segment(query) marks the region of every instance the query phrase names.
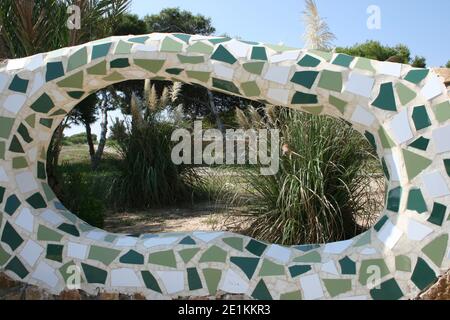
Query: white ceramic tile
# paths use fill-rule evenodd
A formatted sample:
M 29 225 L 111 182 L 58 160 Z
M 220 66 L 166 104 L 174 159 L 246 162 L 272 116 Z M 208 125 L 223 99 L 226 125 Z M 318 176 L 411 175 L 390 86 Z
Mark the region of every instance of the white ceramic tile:
M 138 240 L 137 238 L 133 237 L 125 236 L 127 237 L 122 237 L 118 238 L 116 244 L 114 245 L 118 247 L 135 246 Z
M 30 209 L 26 208 L 22 208 L 16 218 L 15 223 L 22 228 L 30 233 L 33 232 L 34 221 L 34 217 L 31 212 Z
M 372 97 L 371 96 L 372 90 L 374 83 L 374 78 L 354 72 L 352 72 L 349 76 L 349 78 L 345 86 L 345 87 L 344 91 L 368 98 Z
M 319 276 L 316 274 L 300 277 L 300 285 L 303 291 L 303 298 L 306 300 L 314 300 L 319 298 L 323 298 L 324 294 L 323 290 Z
M 16 174 L 16 179 L 17 185 L 21 193 L 27 193 L 32 191 L 38 189 L 38 186 L 35 179 L 34 180 L 34 175 L 30 172 L 26 171 L 18 174 Z
M 264 79 L 285 85 L 288 81 L 290 71 L 291 67 L 286 67 L 270 65 L 269 66 L 265 75 L 264 74 Z
M 285 105 L 288 104 L 289 94 L 289 90 L 283 89 L 278 89 L 270 88 L 267 92 L 267 97 L 270 99 L 274 100 L 274 101 Z
M 391 223 L 390 221 L 386 221 L 382 228 L 381 229 L 377 234 L 378 239 L 383 242 L 385 246 L 391 249 L 395 246 L 401 237 L 402 235 L 402 231 Z
M 375 122 L 375 117 L 371 112 L 360 106 L 357 106 L 355 110 L 352 115 L 351 120 L 353 122 L 369 127 Z
M 286 51 L 280 54 L 276 54 L 269 57 L 269 61 L 272 63 L 276 63 L 280 62 L 287 61 L 297 60 L 301 51 L 297 50 L 292 50 L 290 51 Z
M 430 173 L 425 174 L 422 176 L 422 180 L 425 186 L 425 189 L 430 197 L 435 198 L 450 195 L 450 192 L 446 181 L 440 173 L 439 171 L 435 171 Z
M 384 156 L 386 164 L 388 168 L 390 175 L 391 180 L 394 181 L 399 181 L 400 179 L 400 169 L 399 165 L 401 162 L 397 153 L 392 153 L 394 154 L 387 154 Z
M 30 96 L 34 94 L 40 89 L 41 89 L 45 82 L 44 77 L 42 73 L 36 73 L 34 77 L 32 85 L 29 94 Z
M 249 53 L 250 45 L 244 43 L 235 39 L 231 40 L 225 44 L 226 49 L 235 57 L 238 58 L 247 57 L 248 53 Z
M 217 76 L 219 78 L 226 80 L 232 80 L 233 78 L 234 73 L 234 69 L 230 68 L 226 66 L 222 63 L 218 62 L 214 62 L 213 64 L 214 72 Z
M 12 59 L 8 60 L 7 66 L 6 69 L 8 71 L 16 70 L 24 68 L 29 58 L 28 57 L 24 57 L 26 58 Z
M 270 248 L 266 251 L 265 255 L 278 261 L 283 263 L 287 263 L 289 261 L 291 254 L 291 250 L 282 246 L 274 244 L 269 247 Z
M 345 250 L 352 244 L 353 240 L 351 239 L 348 240 L 330 243 L 327 243 L 324 248 L 323 252 L 326 253 L 333 254 L 337 254 L 341 253 Z
M 406 108 L 400 112 L 392 118 L 389 122 L 389 126 L 391 130 L 391 135 L 394 141 L 398 144 L 400 144 L 409 140 L 413 137 L 413 134 L 410 127 L 409 123 L 409 119 L 407 110 Z
M 25 261 L 31 266 L 33 267 L 36 262 L 39 258 L 45 249 L 35 242 L 31 240 L 28 240 L 20 252 L 20 255 L 23 259 Z
M 226 273 L 223 281 L 221 285 L 220 284 L 220 289 L 224 291 L 229 293 L 242 294 L 247 292 L 249 287 L 249 286 L 248 282 L 241 277 L 234 271 L 232 269 L 228 269 Z
M 223 234 L 223 232 L 194 232 L 193 235 L 197 238 L 205 242 L 209 242 L 215 239 Z
M 34 71 L 39 68 L 43 66 L 44 64 L 43 54 L 39 54 L 32 56 L 26 64 L 25 69 L 30 71 Z
M 321 271 L 327 273 L 335 275 L 339 275 L 339 273 L 337 269 L 334 261 L 332 260 L 331 260 L 327 262 L 322 264 L 321 269 Z
M 138 44 L 134 46 L 131 51 L 134 52 L 153 52 L 158 50 L 159 48 L 159 47 L 153 44 L 143 45 L 145 44 Z
M 91 231 L 90 231 L 86 234 L 86 238 L 94 240 L 100 240 L 104 239 L 104 238 L 107 234 L 107 232 L 100 230 L 93 230 Z
M 445 88 L 443 83 L 438 77 L 438 76 L 433 73 L 431 73 L 428 78 L 424 86 L 421 91 L 421 95 L 422 95 L 428 100 L 430 100 L 444 93 L 445 92 Z
M 411 240 L 416 241 L 420 241 L 422 240 L 434 230 L 417 221 L 413 219 L 409 219 L 408 223 L 407 232 L 407 237 Z
M 372 255 L 377 253 L 377 250 L 373 248 L 364 248 L 361 252 L 361 254 L 366 255 Z
M 68 257 L 76 258 L 81 260 L 86 258 L 88 248 L 87 245 L 77 243 L 69 242 L 68 241 L 67 249 L 67 253 Z
M 9 180 L 8 174 L 7 174 L 5 170 L 1 165 L 0 167 L 0 182 L 8 182 Z
M 184 272 L 178 271 L 157 271 L 158 276 L 160 277 L 168 294 L 173 294 L 184 290 Z
M 140 287 L 142 286 L 134 270 L 133 269 L 125 268 L 121 268 L 119 269 L 115 269 L 111 270 L 111 286 L 118 287 Z
M 58 278 L 56 274 L 54 269 L 47 264 L 43 262 L 40 262 L 39 264 L 32 275 L 33 278 L 41 281 L 48 285 L 48 286 L 52 288 L 56 286 L 58 282 Z
M 401 73 L 401 69 L 402 65 L 398 63 L 388 62 L 378 62 L 377 64 L 376 62 L 376 67 L 377 71 L 381 74 L 388 75 L 396 77 L 400 77 Z
M 64 222 L 64 220 L 60 215 L 49 209 L 47 209 L 41 214 L 41 218 L 50 223 L 53 225 L 58 225 Z
M 5 74 L 4 73 L 0 73 L 0 92 L 3 91 L 9 81 L 9 77 Z
M 5 100 L 3 107 L 7 110 L 16 115 L 26 102 L 27 98 L 25 95 L 19 94 L 10 94 Z
M 158 246 L 169 245 L 173 243 L 179 239 L 178 237 L 164 237 L 162 238 L 159 237 L 155 238 L 151 238 L 147 240 L 142 244 L 147 248 Z
M 443 127 L 433 130 L 433 141 L 435 145 L 436 151 L 438 153 L 444 153 L 450 151 L 450 125 Z

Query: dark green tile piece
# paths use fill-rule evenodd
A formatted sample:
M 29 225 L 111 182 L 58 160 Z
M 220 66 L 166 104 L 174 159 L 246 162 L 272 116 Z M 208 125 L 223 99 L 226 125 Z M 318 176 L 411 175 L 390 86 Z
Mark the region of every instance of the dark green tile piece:
M 128 39 L 129 42 L 144 44 L 145 44 L 145 42 L 150 38 L 147 36 L 138 36 L 140 37 L 136 37 Z
M 227 42 L 231 40 L 231 38 L 227 37 L 223 37 L 219 38 L 209 39 L 207 40 L 213 44 L 215 44 Z
M 33 140 L 29 134 L 28 130 L 25 125 L 21 124 L 20 123 L 18 130 L 18 132 L 25 142 L 29 143 L 33 141 Z
M 395 266 L 397 271 L 408 272 L 412 271 L 411 270 L 411 260 L 408 256 L 404 255 L 400 255 L 395 257 Z
M 398 187 L 393 189 L 388 192 L 387 203 L 387 210 L 393 211 L 394 212 L 398 212 L 399 210 L 402 193 L 402 187 Z
M 275 263 L 268 259 L 264 259 L 260 269 L 259 274 L 260 277 L 273 276 L 280 276 L 285 275 L 285 270 L 284 266 L 279 264 Z
M 230 64 L 234 64 L 237 60 L 223 45 L 219 45 L 217 49 L 214 52 L 211 57 L 212 60 L 215 60 L 223 62 Z
M 60 108 L 60 109 L 57 110 L 50 114 L 50 117 L 53 117 L 61 115 L 65 115 L 68 113 L 65 110 Z
M 130 66 L 128 58 L 117 58 L 119 59 L 112 60 L 110 63 L 110 67 L 113 68 L 125 68 Z
M 256 60 L 262 60 L 267 61 L 267 56 L 266 51 L 264 47 L 256 47 L 256 46 L 252 48 L 252 50 L 251 59 Z
M 0 204 L 3 203 L 4 196 L 6 189 L 4 187 L 0 187 Z M 0 226 L 1 224 L 1 217 L 0 219 Z
M 403 297 L 403 293 L 400 288 L 398 284 L 394 278 L 391 279 L 386 281 L 380 284 L 379 288 L 377 287 L 371 290 L 370 289 L 370 294 L 373 299 L 376 300 L 398 300 Z
M 323 280 L 325 287 L 332 298 L 333 298 L 341 294 L 351 291 L 352 287 L 352 281 L 349 279 L 323 279 Z
M 70 224 L 64 223 L 59 226 L 58 225 L 58 229 L 76 237 L 79 237 L 80 235 L 79 230 L 75 227 L 77 226 Z
M 301 71 L 299 72 L 295 72 L 291 80 L 291 82 L 298 84 L 307 88 L 310 90 L 318 76 L 319 72 L 315 71 Z
M 0 116 L 0 138 L 7 139 L 10 137 L 11 131 L 14 124 L 15 120 L 14 118 L 9 118 Z
M 44 93 L 31 105 L 31 109 L 32 109 L 37 112 L 42 113 L 48 113 L 54 106 L 54 104 L 51 98 L 45 93 Z
M 407 205 L 407 209 L 410 210 L 415 211 L 420 214 L 426 212 L 427 210 L 426 202 L 420 189 L 411 189 L 409 192 L 408 196 Z
M 40 124 L 48 128 L 51 128 L 53 124 L 53 119 L 47 118 L 41 118 L 39 121 Z
M 178 251 L 178 253 L 182 259 L 185 264 L 186 264 L 201 250 L 198 248 L 188 248 L 190 249 L 185 249 Z
M 380 85 L 380 91 L 378 97 L 373 101 L 372 105 L 383 110 L 390 111 L 397 111 L 397 107 L 396 105 L 394 93 L 393 86 L 391 82 L 387 83 L 384 83 Z
M 425 106 L 416 106 L 418 107 L 414 107 L 412 115 L 412 117 L 416 130 L 420 130 L 428 127 L 431 126 L 431 122 L 427 112 Z
M 239 257 L 230 257 L 230 262 L 234 264 L 240 268 L 245 274 L 248 278 L 248 280 L 252 278 L 257 267 L 260 259 L 259 258 Z
M 196 241 L 191 237 L 190 236 L 186 236 L 186 237 L 182 239 L 179 243 L 179 244 L 186 245 L 196 245 Z
M 374 229 L 378 232 L 381 229 L 388 219 L 389 218 L 385 215 L 386 216 L 381 217 L 378 222 L 374 225 Z
M 24 153 L 24 150 L 18 138 L 14 135 L 11 141 L 10 148 L 9 146 L 9 151 L 16 153 Z
M 250 63 L 245 63 L 243 64 L 243 68 L 248 72 L 253 74 L 260 75 L 261 74 L 265 64 L 264 62 L 248 62 Z
M 444 220 L 447 208 L 446 206 L 440 203 L 436 202 L 434 202 L 432 211 L 430 216 L 428 220 L 427 221 L 436 225 L 441 226 Z
M 449 177 L 450 177 L 450 159 L 445 159 L 443 160 L 446 172 Z
M 104 270 L 84 263 L 81 263 L 84 274 L 87 281 L 89 283 L 105 284 L 106 282 L 107 277 L 108 273 Z
M 46 208 L 47 206 L 46 202 L 42 196 L 39 192 L 35 193 L 33 195 L 26 199 L 26 200 L 30 206 L 31 205 L 34 209 L 39 209 Z
M 13 194 L 7 198 L 5 206 L 4 211 L 11 216 L 13 215 L 20 206 L 21 204 L 21 202 L 16 195 Z
M 428 147 L 429 143 L 430 140 L 426 138 L 422 137 L 420 137 L 414 141 L 410 144 L 408 145 L 411 147 L 419 150 L 426 151 Z
M 337 92 L 341 92 L 342 90 L 343 83 L 342 82 L 342 73 L 340 72 L 336 72 L 328 70 L 323 70 L 321 73 L 320 79 L 318 85 L 320 88 Z
M 253 254 L 260 257 L 267 247 L 267 245 L 261 242 L 251 239 L 245 248 L 248 251 Z
M 307 54 L 298 62 L 299 67 L 300 66 L 305 67 L 317 67 L 320 63 L 321 61 L 318 59 Z
M 425 246 L 423 247 L 422 251 L 436 266 L 440 268 L 442 264 L 447 248 L 448 240 L 449 237 L 448 234 L 443 234 L 433 240 Z
M 256 286 L 251 296 L 255 299 L 258 300 L 273 300 L 273 299 L 264 281 L 264 280 L 261 279 Z
M 418 70 L 413 70 L 409 71 L 407 75 L 405 76 L 405 80 L 415 84 L 418 84 L 428 75 L 429 71 L 428 69 L 416 69 Z
M 332 63 L 332 64 L 341 66 L 345 67 L 349 67 L 351 63 L 354 59 L 354 57 L 344 54 L 338 54 L 338 55 L 334 60 Z
M 155 277 L 148 271 L 141 271 L 142 278 L 146 287 L 149 289 L 159 293 L 162 293 L 162 291 Z
M 367 131 L 365 131 L 364 135 L 376 152 L 377 148 L 376 141 L 374 135 Z
M 419 257 L 418 259 L 415 267 L 412 274 L 411 281 L 421 290 L 427 289 L 426 288 L 437 280 L 437 277 L 435 273 L 432 269 L 423 259 Z
M 174 268 L 176 268 L 177 265 L 175 256 L 173 250 L 167 250 L 165 251 L 161 251 L 152 253 L 149 255 L 148 262 L 152 264 L 164 266 Z
M 29 273 L 28 271 L 21 261 L 16 257 L 14 257 L 5 267 L 6 270 L 9 270 L 13 272 L 22 279 L 24 279 Z
M 110 49 L 111 45 L 111 43 L 103 43 L 105 44 L 101 44 L 93 46 L 92 51 L 91 60 L 94 60 L 103 57 L 105 57 L 108 53 Z
M 341 266 L 341 273 L 347 275 L 356 274 L 356 263 L 351 259 L 347 256 L 339 260 L 340 268 Z
M 291 102 L 293 104 L 317 104 L 318 102 L 317 95 L 300 92 L 297 91 L 294 95 Z
M 61 241 L 61 240 L 63 236 L 57 232 L 45 226 L 41 225 L 40 224 L 38 228 L 37 239 L 40 241 L 46 241 L 57 242 Z
M 29 81 L 30 80 L 23 79 L 21 78 L 17 75 L 15 75 L 11 83 L 10 82 L 9 90 L 22 93 L 26 93 L 28 87 Z
M 63 261 L 62 256 L 63 251 L 64 247 L 63 245 L 49 244 L 47 246 L 46 255 L 46 259 L 52 260 L 54 261 L 61 262 Z
M 199 261 L 200 263 L 205 262 L 218 262 L 225 263 L 227 256 L 227 252 L 219 247 L 215 245 L 206 250 L 202 255 Z
M 169 68 L 165 70 L 168 73 L 174 75 L 178 75 L 183 71 L 185 70 L 181 68 Z
M 62 62 L 49 62 L 48 64 L 47 62 L 46 78 L 46 82 L 48 82 L 61 77 L 64 76 L 64 68 Z
M 223 90 L 238 94 L 240 94 L 239 90 L 233 82 L 228 81 L 215 78 L 213 78 L 213 87 Z
M 91 245 L 89 250 L 88 259 L 99 261 L 108 266 L 118 257 L 121 252 L 120 250 L 104 247 L 93 245 Z
M 37 167 L 37 175 L 38 179 L 43 179 L 43 180 L 47 178 L 46 173 L 46 168 L 44 163 L 39 161 L 38 160 Z
M 221 278 L 222 272 L 221 270 L 217 269 L 209 268 L 207 268 L 202 270 L 205 280 L 208 291 L 210 295 L 215 295 Z
M 129 250 L 127 253 L 120 257 L 119 261 L 120 263 L 129 264 L 141 265 L 144 264 L 144 256 L 134 250 Z
M 189 290 L 193 291 L 194 290 L 202 289 L 203 288 L 202 283 L 200 277 L 196 268 L 195 267 L 193 268 L 187 268 L 187 275 Z
M 86 93 L 83 91 L 71 91 L 66 93 L 70 96 L 68 97 L 70 97 L 74 99 L 79 99 Z
M 296 265 L 288 267 L 291 277 L 294 278 L 300 275 L 308 272 L 312 269 L 310 265 Z
M 243 238 L 241 237 L 229 237 L 227 238 L 223 238 L 222 241 L 231 247 L 237 250 L 242 251 L 243 251 Z
M 10 223 L 6 221 L 2 234 L 1 241 L 9 245 L 12 250 L 14 251 L 22 244 L 24 240 L 22 238 L 13 227 Z

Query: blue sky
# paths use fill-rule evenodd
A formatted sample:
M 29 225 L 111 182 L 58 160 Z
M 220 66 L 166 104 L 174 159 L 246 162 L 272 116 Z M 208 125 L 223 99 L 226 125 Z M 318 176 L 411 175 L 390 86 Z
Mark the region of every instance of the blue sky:
M 336 35 L 337 39 L 334 44 L 338 46 L 348 46 L 368 40 L 377 40 L 386 45 L 394 45 L 402 43 L 410 48 L 412 55 L 420 55 L 425 57 L 429 67 L 436 67 L 444 65 L 450 58 L 450 43 L 448 33 L 450 29 L 450 0 L 316 0 L 320 15 L 326 19 L 332 32 Z M 304 8 L 304 0 L 148 0 L 133 0 L 130 11 L 142 17 L 148 14 L 158 13 L 163 9 L 169 7 L 177 7 L 210 17 L 218 35 L 226 33 L 231 36 L 237 36 L 246 40 L 250 40 L 276 44 L 281 42 L 287 45 L 295 47 L 303 47 L 302 35 L 304 30 L 301 19 L 301 15 Z M 366 23 L 369 17 L 367 9 L 371 4 L 380 7 L 381 21 L 381 26 L 380 30 L 368 29 Z M 84 127 L 73 127 L 64 133 L 70 135 L 84 131 Z M 100 127 L 98 122 L 93 127 L 93 132 L 99 135 Z M 118 112 L 113 112 L 110 117 L 120 116 Z

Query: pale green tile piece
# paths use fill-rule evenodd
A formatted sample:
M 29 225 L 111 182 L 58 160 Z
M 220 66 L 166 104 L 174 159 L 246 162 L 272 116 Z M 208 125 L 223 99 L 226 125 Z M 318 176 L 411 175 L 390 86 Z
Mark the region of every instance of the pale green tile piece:
M 333 53 L 332 52 L 328 52 L 317 50 L 309 50 L 308 53 L 311 53 L 322 58 L 328 62 L 331 61 L 332 57 L 333 57 Z
M 79 225 L 79 228 L 81 232 L 86 232 L 91 231 L 96 229 L 96 228 L 84 222 Z
M 411 270 L 411 260 L 408 256 L 402 255 L 400 255 L 395 257 L 395 266 L 397 271 L 410 272 Z
M 13 169 L 22 169 L 28 167 L 28 165 L 27 161 L 25 157 L 14 157 L 12 161 L 12 165 Z
M 199 64 L 204 62 L 204 57 L 202 56 L 190 56 L 178 54 L 177 56 L 180 62 L 184 64 Z
M 194 53 L 212 54 L 214 48 L 211 46 L 204 43 L 200 41 L 197 41 L 196 43 L 192 45 L 187 48 L 187 52 Z
M 350 279 L 323 279 L 324 284 L 331 297 L 335 297 L 346 292 L 351 291 L 352 287 L 352 283 Z
M 15 120 L 14 118 L 2 117 L 0 115 L 0 138 L 7 139 L 10 137 L 11 131 Z
M 410 89 L 405 85 L 399 82 L 395 86 L 396 91 L 402 105 L 406 105 L 414 99 L 415 99 L 417 95 L 414 91 Z
M 261 92 L 256 82 L 257 81 L 250 81 L 241 84 L 241 87 L 244 92 L 245 95 L 249 97 L 258 96 L 262 93 Z
M 133 44 L 120 40 L 116 47 L 115 52 L 116 55 L 121 54 L 129 54 L 131 51 L 132 46 L 133 48 Z
M 329 90 L 337 92 L 341 92 L 343 84 L 342 83 L 342 73 L 340 72 L 336 72 L 327 70 L 323 70 L 321 73 L 320 79 L 318 85 L 320 88 Z
M 42 187 L 44 191 L 46 198 L 48 202 L 51 201 L 56 198 L 56 197 L 53 191 L 47 183 L 42 183 Z
M 190 78 L 198 80 L 205 83 L 210 79 L 211 72 L 197 71 L 186 71 L 187 76 Z
M 403 156 L 409 180 L 413 179 L 424 170 L 430 166 L 432 162 L 433 161 L 420 155 L 414 153 L 408 150 L 402 149 Z
M 265 64 L 265 62 L 248 62 L 250 63 L 245 63 L 243 64 L 243 68 L 248 72 L 253 74 L 260 75 L 261 74 Z
M 302 300 L 302 298 L 301 291 L 297 290 L 298 291 L 295 291 L 283 293 L 280 296 L 280 300 Z
M 83 71 L 80 71 L 58 82 L 57 84 L 59 87 L 70 88 L 74 88 L 83 89 L 83 84 L 84 76 Z
M 105 61 L 103 61 L 87 69 L 87 73 L 91 75 L 106 75 L 107 73 L 107 62 Z
M 75 268 L 70 268 L 69 270 L 69 267 L 76 266 L 76 264 L 72 261 L 70 261 L 65 264 L 58 269 L 65 282 L 67 283 L 69 277 L 72 276 L 73 276 L 77 269 Z M 81 283 L 85 283 L 86 282 L 83 276 L 83 275 L 80 276 L 81 280 Z
M 0 267 L 4 266 L 11 256 L 11 255 L 6 252 L 2 247 L 1 245 L 0 247 Z
M 167 251 L 163 251 L 152 253 L 149 255 L 148 262 L 152 264 L 175 268 L 177 267 L 176 259 L 173 250 L 165 250 Z
M 314 115 L 319 115 L 321 114 L 323 110 L 323 106 L 315 106 L 311 107 L 302 107 L 303 110 Z
M 278 52 L 283 52 L 285 51 L 298 50 L 295 48 L 283 45 L 265 44 L 264 44 L 266 47 Z
M 362 261 L 360 266 L 359 273 L 359 281 L 362 285 L 366 285 L 368 281 L 369 280 L 376 275 L 379 275 L 381 278 L 389 274 L 390 272 L 384 260 L 382 259 L 368 259 L 370 260 L 366 260 Z
M 188 248 L 186 249 L 185 249 L 178 251 L 178 253 L 182 259 L 185 264 L 187 264 L 200 250 L 200 248 Z
M 226 238 L 223 238 L 222 241 L 231 247 L 239 251 L 243 251 L 243 238 L 239 237 L 230 237 Z
M 227 252 L 219 247 L 214 245 L 205 251 L 202 255 L 199 261 L 200 263 L 205 262 L 220 262 L 225 263 L 227 256 Z
M 438 104 L 433 107 L 433 110 L 437 119 L 439 123 L 442 123 L 450 119 L 450 103 L 449 101 L 445 101 L 445 102 Z
M 86 64 L 88 59 L 87 54 L 87 48 L 83 47 L 69 57 L 67 67 L 67 72 L 69 72 L 78 68 Z
M 319 263 L 321 262 L 321 258 L 320 254 L 316 251 L 311 251 L 313 252 L 310 252 L 301 256 L 294 258 L 294 262 L 313 263 Z
M 134 59 L 134 63 L 138 66 L 144 69 L 153 73 L 155 73 L 159 72 L 162 68 L 166 60 L 143 59 Z
M 202 270 L 205 279 L 209 294 L 211 295 L 215 295 L 222 275 L 222 271 L 218 269 L 208 268 Z
M 371 232 L 372 231 L 368 230 L 360 236 L 356 242 L 355 242 L 353 246 L 355 247 L 359 247 L 364 246 L 371 243 Z
M 6 145 L 4 141 L 0 141 L 0 159 L 4 160 L 5 159 Z
M 181 52 L 183 47 L 183 44 L 175 40 L 168 36 L 166 36 L 162 42 L 161 47 L 161 51 L 170 52 Z
M 105 236 L 104 241 L 111 243 L 113 243 L 117 238 L 117 236 L 113 234 L 107 234 L 109 235 Z
M 267 259 L 264 259 L 262 265 L 260 269 L 259 274 L 260 277 L 269 276 L 274 276 L 285 275 L 285 269 L 283 265 L 277 264 Z
M 348 105 L 348 102 L 345 101 L 331 95 L 329 97 L 329 103 L 335 107 L 339 110 L 341 114 L 344 114 L 346 106 Z
M 125 80 L 125 77 L 118 72 L 116 71 L 103 78 L 103 80 L 108 81 L 115 82 L 123 80 Z
M 437 267 L 441 267 L 447 248 L 448 240 L 449 237 L 448 234 L 443 234 L 432 241 L 424 247 L 423 247 L 422 251 Z
M 103 247 L 92 245 L 89 252 L 88 259 L 95 260 L 99 261 L 108 266 L 114 261 L 121 252 L 120 250 L 119 250 Z
M 383 148 L 388 149 L 389 149 L 395 146 L 395 144 L 394 142 L 389 136 L 385 130 L 381 125 L 378 131 L 379 137 L 381 141 Z
M 38 230 L 37 237 L 38 241 L 43 241 L 60 242 L 63 237 L 63 235 L 43 225 L 39 225 Z
M 375 68 L 374 68 L 370 59 L 364 58 L 361 57 L 360 59 L 359 57 L 355 65 L 355 68 L 372 72 L 376 72 Z

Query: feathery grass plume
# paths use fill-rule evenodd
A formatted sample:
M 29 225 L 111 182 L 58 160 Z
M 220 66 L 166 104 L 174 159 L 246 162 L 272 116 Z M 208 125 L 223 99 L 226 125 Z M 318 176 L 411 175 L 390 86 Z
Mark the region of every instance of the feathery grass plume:
M 159 105 L 159 99 L 156 90 L 155 85 L 153 85 L 150 90 L 148 98 L 148 104 L 147 106 L 150 112 L 154 112 L 158 109 Z
M 276 110 L 275 112 L 276 107 L 272 105 L 266 105 L 265 108 L 265 113 L 268 121 L 270 125 L 274 126 L 276 123 L 277 119 Z
M 254 128 L 261 128 L 265 126 L 262 120 L 262 118 L 257 109 L 254 107 L 250 105 L 248 108 L 249 118 L 249 120 Z
M 133 124 L 137 126 L 138 128 L 143 126 L 144 119 L 141 113 L 141 107 L 140 109 L 141 102 L 134 92 L 131 97 L 130 109 L 132 117 L 133 123 Z
M 182 82 L 178 82 L 176 81 L 175 83 L 174 81 L 170 91 L 170 98 L 172 103 L 176 103 L 177 101 L 180 97 L 183 85 L 183 83 Z
M 305 32 L 303 36 L 305 43 L 305 47 L 309 49 L 314 49 L 327 51 L 331 50 L 332 43 L 336 38 L 334 34 L 330 30 L 328 25 L 324 19 L 320 17 L 316 4 L 314 0 L 305 0 L 306 9 L 303 13 L 302 19 L 305 25 Z
M 236 120 L 240 127 L 244 129 L 248 129 L 252 127 L 245 113 L 241 109 L 237 108 L 236 109 L 235 113 L 236 115 Z
M 164 87 L 163 91 L 161 95 L 159 103 L 161 108 L 163 108 L 167 107 L 170 103 L 170 91 L 168 87 Z

